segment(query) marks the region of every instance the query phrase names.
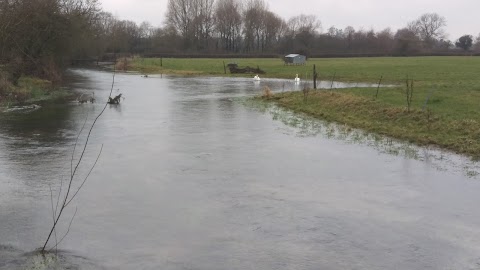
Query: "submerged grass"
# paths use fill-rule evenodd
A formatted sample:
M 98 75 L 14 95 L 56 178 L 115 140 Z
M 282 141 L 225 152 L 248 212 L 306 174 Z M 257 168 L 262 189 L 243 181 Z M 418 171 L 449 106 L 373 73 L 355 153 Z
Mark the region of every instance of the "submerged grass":
M 480 122 L 473 119 L 458 119 L 413 108 L 409 113 L 405 108 L 395 106 L 379 101 L 349 93 L 322 91 L 311 91 L 306 101 L 302 92 L 291 92 L 275 94 L 272 98 L 264 100 L 272 101 L 283 107 L 327 120 L 346 124 L 352 127 L 363 129 L 367 131 L 402 139 L 421 145 L 436 145 L 460 153 L 467 154 L 475 158 L 480 158 Z

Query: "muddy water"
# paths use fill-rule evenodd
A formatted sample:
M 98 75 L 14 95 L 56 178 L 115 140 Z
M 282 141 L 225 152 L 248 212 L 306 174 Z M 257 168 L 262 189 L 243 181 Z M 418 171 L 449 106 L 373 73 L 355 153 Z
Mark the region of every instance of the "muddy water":
M 480 264 L 480 184 L 477 164 L 467 159 L 437 150 L 425 149 L 296 115 L 278 108 L 250 103 L 244 98 L 259 93 L 265 83 L 277 91 L 296 86 L 287 81 L 272 80 L 256 84 L 249 79 L 157 77 L 144 78 L 125 74 L 116 76 L 115 93 L 123 93 L 126 98 L 120 106 L 110 106 L 95 127 L 80 175 L 84 177 L 103 143 L 101 158 L 85 186 L 67 212 L 58 234 L 59 239 L 67 229 L 70 219 L 77 210 L 70 232 L 60 246 L 58 261 L 49 257 L 45 260 L 33 252 L 42 245 L 51 224 L 51 188 L 55 197 L 61 181 L 69 176 L 72 147 L 85 118 L 88 124 L 101 109 L 101 104 L 69 104 L 44 107 L 33 112 L 11 112 L 0 115 L 0 269 L 325 269 L 478 269 Z M 87 94 L 94 91 L 97 100 L 106 99 L 111 81 L 111 74 L 97 71 L 75 70 L 72 87 Z

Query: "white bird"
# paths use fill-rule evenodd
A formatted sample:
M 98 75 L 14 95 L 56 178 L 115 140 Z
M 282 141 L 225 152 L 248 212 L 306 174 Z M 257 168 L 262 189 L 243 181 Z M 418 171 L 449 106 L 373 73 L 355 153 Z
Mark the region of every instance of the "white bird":
M 253 79 L 256 81 L 260 81 L 260 77 L 257 75 L 259 74 L 255 75 Z
M 298 74 L 296 74 L 295 82 L 297 83 L 300 82 L 300 77 L 299 79 Z

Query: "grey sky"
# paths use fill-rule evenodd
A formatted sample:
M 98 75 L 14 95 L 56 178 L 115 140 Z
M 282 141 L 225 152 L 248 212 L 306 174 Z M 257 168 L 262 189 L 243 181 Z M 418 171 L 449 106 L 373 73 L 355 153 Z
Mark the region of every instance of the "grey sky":
M 478 20 L 478 14 L 480 10 L 480 0 L 461 0 L 453 1 L 431 0 L 398 0 L 394 1 L 388 0 L 267 0 L 270 10 L 285 19 L 301 14 L 314 14 L 321 20 L 324 31 L 333 25 L 342 29 L 349 25 L 358 28 L 380 30 L 390 26 L 394 31 L 405 26 L 408 22 L 418 18 L 422 13 L 435 12 L 445 17 L 448 25 L 446 29 L 449 39 L 454 40 L 464 34 L 470 34 L 476 37 L 480 32 L 480 24 Z M 101 0 L 104 10 L 112 13 L 119 18 L 131 20 L 138 22 L 147 21 L 156 26 L 161 26 L 164 21 L 167 4 L 167 0 Z

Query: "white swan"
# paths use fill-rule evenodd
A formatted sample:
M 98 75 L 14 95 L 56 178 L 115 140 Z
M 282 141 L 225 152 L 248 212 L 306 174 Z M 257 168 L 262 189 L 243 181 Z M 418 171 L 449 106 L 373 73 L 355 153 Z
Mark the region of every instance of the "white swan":
M 294 79 L 296 83 L 300 82 L 300 77 L 299 79 L 298 74 L 296 74 L 296 78 Z
M 259 74 L 255 75 L 253 79 L 256 81 L 260 81 L 260 77 L 257 75 Z

